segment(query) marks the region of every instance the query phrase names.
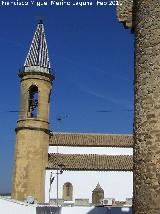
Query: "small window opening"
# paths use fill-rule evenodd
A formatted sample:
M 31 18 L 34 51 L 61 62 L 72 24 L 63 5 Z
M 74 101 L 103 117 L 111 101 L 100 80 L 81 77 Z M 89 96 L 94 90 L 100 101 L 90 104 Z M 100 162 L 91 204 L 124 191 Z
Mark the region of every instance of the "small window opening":
M 71 186 L 68 182 L 66 185 L 66 195 L 69 196 L 70 196 L 70 192 Z
M 29 105 L 28 112 L 29 110 L 28 114 L 29 112 L 29 117 L 34 118 L 36 118 L 38 113 L 38 87 L 34 85 L 32 85 L 29 90 Z
M 52 90 L 50 90 L 48 98 L 48 103 L 50 103 L 51 91 Z

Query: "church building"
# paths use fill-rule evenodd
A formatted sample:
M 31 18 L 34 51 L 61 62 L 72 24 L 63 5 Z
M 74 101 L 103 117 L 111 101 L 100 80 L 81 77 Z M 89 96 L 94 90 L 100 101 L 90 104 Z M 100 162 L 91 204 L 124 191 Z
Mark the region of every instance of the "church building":
M 12 198 L 17 200 L 24 201 L 29 196 L 33 196 L 36 201 L 41 202 L 49 202 L 52 198 L 58 199 L 57 204 L 61 198 L 65 201 L 72 201 L 76 198 L 89 198 L 84 193 L 89 191 L 92 198 L 92 192 L 98 184 L 97 188 L 101 189 L 103 197 L 106 197 L 103 181 L 107 184 L 107 180 L 105 172 L 112 171 L 120 171 L 131 172 L 133 167 L 132 149 L 133 145 L 133 135 L 84 133 L 74 133 L 54 132 L 49 129 L 49 109 L 53 107 L 50 105 L 51 93 L 54 88 L 55 75 L 52 72 L 49 57 L 43 22 L 39 21 L 30 48 L 23 67 L 19 74 L 21 95 L 20 100 L 20 111 L 16 129 L 16 141 L 14 165 L 12 192 Z M 112 147 L 119 149 L 122 148 L 128 149 L 128 155 L 123 154 L 109 154 L 107 151 Z M 103 179 L 100 178 L 100 173 L 103 173 Z M 83 194 L 77 195 L 81 189 Z M 78 179 L 76 185 L 76 179 Z M 86 186 L 87 182 L 88 190 Z

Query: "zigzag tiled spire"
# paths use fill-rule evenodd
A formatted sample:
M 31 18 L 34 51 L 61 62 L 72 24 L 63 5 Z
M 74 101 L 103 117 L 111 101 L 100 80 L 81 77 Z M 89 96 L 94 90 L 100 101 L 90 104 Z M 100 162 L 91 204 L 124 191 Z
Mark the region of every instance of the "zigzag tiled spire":
M 50 71 L 50 63 L 48 53 L 47 43 L 46 40 L 45 35 L 43 22 L 41 21 L 40 21 L 37 26 L 37 28 L 34 35 L 29 51 L 26 59 L 24 65 L 25 70 L 23 71 L 28 71 L 26 72 L 33 71 L 49 73 Z

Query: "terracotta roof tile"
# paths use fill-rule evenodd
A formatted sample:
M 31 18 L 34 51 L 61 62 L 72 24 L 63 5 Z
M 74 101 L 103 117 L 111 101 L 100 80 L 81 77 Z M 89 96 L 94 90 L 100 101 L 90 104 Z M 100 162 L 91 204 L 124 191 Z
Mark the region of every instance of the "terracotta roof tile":
M 48 169 L 56 169 L 58 165 L 64 165 L 64 170 L 83 170 L 90 171 L 88 170 L 97 171 L 132 171 L 133 165 L 133 157 L 128 155 L 111 156 L 105 155 L 100 155 L 92 154 L 88 155 L 76 154 L 62 154 L 50 153 L 52 154 L 48 154 Z
M 50 136 L 50 146 L 81 146 L 85 147 L 89 146 L 96 147 L 127 147 L 125 148 L 133 147 L 133 139 L 132 135 L 127 135 L 109 134 L 96 134 L 78 133 L 60 133 L 52 132 Z

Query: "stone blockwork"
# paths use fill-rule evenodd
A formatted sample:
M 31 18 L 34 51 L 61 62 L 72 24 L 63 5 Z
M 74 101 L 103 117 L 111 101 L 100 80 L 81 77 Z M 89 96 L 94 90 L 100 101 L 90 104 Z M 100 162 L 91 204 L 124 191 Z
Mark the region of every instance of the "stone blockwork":
M 117 6 L 117 16 L 119 21 L 123 23 L 125 27 L 129 28 L 133 28 L 133 0 L 119 0 L 118 2 L 119 4 Z
M 44 193 L 45 173 L 45 169 L 47 165 L 48 159 L 48 144 L 49 138 L 48 134 L 42 131 L 25 129 L 21 129 L 23 130 L 18 131 L 16 137 L 16 153 L 14 167 L 13 185 L 12 194 L 12 198 L 23 201 L 26 197 L 32 195 L 37 201 L 42 202 L 44 201 Z
M 49 132 L 48 128 L 49 112 L 49 104 L 50 94 L 53 77 L 49 74 L 45 74 L 31 71 L 32 72 L 26 72 L 19 75 L 21 79 L 21 102 L 19 119 L 17 123 L 16 134 L 16 141 L 15 158 L 13 179 L 12 198 L 23 201 L 27 196 L 32 196 L 39 202 L 44 202 L 45 171 L 48 161 Z M 31 85 L 36 85 L 38 88 L 38 111 L 36 117 L 28 117 L 29 89 Z
M 134 10 L 135 18 L 135 67 L 135 106 L 134 129 L 134 193 L 134 214 L 160 214 L 160 0 L 135 0 Z

